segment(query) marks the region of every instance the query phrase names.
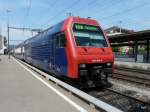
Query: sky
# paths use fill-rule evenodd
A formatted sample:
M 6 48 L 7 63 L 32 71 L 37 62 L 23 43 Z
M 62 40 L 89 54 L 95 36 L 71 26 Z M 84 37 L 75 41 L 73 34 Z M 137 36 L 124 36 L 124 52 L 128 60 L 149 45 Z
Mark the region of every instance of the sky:
M 3 36 L 7 36 L 7 24 L 9 19 L 9 22 L 10 26 L 19 27 L 24 27 L 38 29 L 45 29 L 63 20 L 68 17 L 70 12 L 73 16 L 78 16 L 83 17 L 85 18 L 90 17 L 97 20 L 102 26 L 104 29 L 108 28 L 112 26 L 121 26 L 121 27 L 137 31 L 145 30 L 149 30 L 150 28 L 150 0 L 0 0 L 0 32 Z M 33 36 L 36 33 L 32 33 L 29 31 L 15 30 L 11 29 L 10 32 L 10 40 L 14 43 L 24 40 Z M 17 41 L 12 41 L 14 40 L 19 40 Z M 9 10 L 8 14 L 7 10 Z

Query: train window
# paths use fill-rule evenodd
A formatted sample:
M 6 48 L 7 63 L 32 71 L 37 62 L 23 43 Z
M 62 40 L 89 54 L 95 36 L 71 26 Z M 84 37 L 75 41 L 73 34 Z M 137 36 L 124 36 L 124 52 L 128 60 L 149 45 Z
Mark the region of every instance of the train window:
M 73 29 L 75 39 L 77 46 L 81 46 L 94 47 L 107 47 L 107 44 L 104 36 L 103 33 L 98 26 L 87 25 L 81 24 L 74 24 Z
M 56 47 L 60 48 L 61 47 L 65 47 L 66 45 L 66 41 L 65 34 L 63 33 L 59 34 L 58 34 L 56 38 Z

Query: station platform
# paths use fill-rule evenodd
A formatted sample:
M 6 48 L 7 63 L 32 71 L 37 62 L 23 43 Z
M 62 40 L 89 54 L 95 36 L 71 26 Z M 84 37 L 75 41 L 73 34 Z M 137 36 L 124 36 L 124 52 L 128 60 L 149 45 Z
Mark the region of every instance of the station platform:
M 79 112 L 79 110 L 65 100 L 38 80 L 16 62 L 15 61 L 12 57 L 9 60 L 7 56 L 0 55 L 0 111 L 3 112 Z
M 145 63 L 131 62 L 117 61 L 114 62 L 115 66 L 120 67 L 134 68 L 139 69 L 146 70 L 150 71 L 150 63 Z

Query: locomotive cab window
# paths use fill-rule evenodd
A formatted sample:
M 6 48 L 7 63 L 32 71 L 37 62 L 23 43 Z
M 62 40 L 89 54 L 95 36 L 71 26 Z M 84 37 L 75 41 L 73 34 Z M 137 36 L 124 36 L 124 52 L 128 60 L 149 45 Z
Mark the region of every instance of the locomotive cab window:
M 76 42 L 77 47 L 78 46 L 93 47 L 107 47 L 107 44 L 103 33 L 99 27 L 97 26 L 87 25 L 83 24 L 79 24 L 75 23 L 73 26 L 74 37 Z
M 56 41 L 56 47 L 59 48 L 67 46 L 66 45 L 66 38 L 64 33 L 59 33 L 61 34 L 57 34 Z

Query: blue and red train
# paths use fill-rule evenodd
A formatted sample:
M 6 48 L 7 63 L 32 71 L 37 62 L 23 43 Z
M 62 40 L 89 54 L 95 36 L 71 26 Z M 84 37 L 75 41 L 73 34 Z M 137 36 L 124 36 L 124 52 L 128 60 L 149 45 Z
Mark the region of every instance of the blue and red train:
M 107 38 L 106 37 L 102 29 L 96 20 L 88 19 L 90 18 L 69 17 L 63 21 L 51 27 L 37 35 L 25 41 L 21 44 L 16 47 L 14 51 L 15 51 L 15 56 L 45 71 L 65 79 L 81 87 L 87 87 L 106 86 L 110 84 L 108 80 L 108 76 L 109 74 L 113 75 L 114 63 L 114 56 L 111 48 Z

